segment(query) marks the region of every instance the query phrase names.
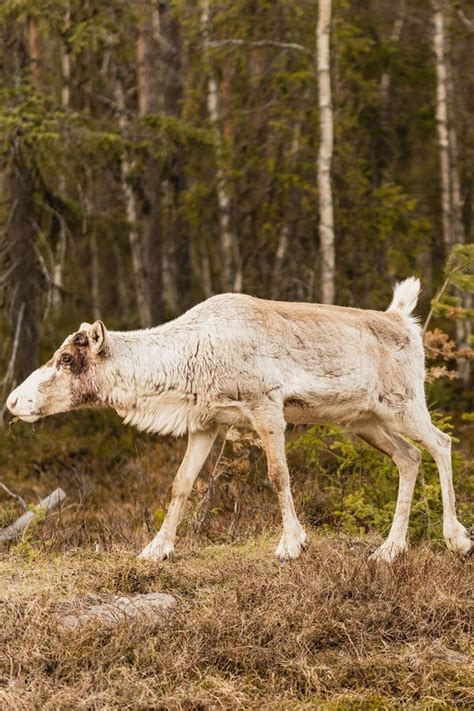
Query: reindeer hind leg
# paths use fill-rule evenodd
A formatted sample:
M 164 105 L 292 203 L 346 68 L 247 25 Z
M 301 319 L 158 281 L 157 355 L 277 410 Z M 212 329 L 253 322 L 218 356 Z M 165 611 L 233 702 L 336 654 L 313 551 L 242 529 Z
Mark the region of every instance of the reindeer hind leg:
M 407 548 L 407 535 L 412 499 L 421 457 L 420 451 L 395 432 L 390 430 L 385 423 L 381 424 L 377 423 L 373 426 L 354 430 L 362 439 L 391 458 L 397 466 L 399 473 L 399 487 L 395 513 L 390 531 L 386 541 L 372 554 L 371 559 L 392 562 Z

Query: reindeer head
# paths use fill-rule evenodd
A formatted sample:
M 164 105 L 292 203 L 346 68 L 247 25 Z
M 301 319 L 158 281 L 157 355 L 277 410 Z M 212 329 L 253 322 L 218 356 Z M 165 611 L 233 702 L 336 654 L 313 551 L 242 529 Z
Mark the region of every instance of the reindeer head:
M 99 395 L 98 380 L 101 364 L 107 356 L 109 339 L 107 330 L 101 321 L 97 321 L 93 324 L 83 323 L 77 332 L 67 337 L 63 343 L 48 362 L 36 370 L 22 383 L 12 391 L 7 400 L 7 406 L 12 414 L 27 422 L 34 422 L 45 416 L 65 412 L 85 406 L 99 403 Z

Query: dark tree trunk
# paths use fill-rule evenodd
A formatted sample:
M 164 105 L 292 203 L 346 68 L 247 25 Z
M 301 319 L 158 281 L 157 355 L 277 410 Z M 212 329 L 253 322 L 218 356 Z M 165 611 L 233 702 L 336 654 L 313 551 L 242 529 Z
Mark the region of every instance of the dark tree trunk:
M 12 160 L 3 177 L 5 191 L 9 198 L 10 212 L 6 228 L 5 238 L 7 245 L 2 273 L 8 276 L 5 285 L 5 297 L 12 335 L 18 329 L 18 343 L 14 368 L 15 381 L 19 382 L 38 366 L 38 301 L 41 278 L 35 251 L 35 230 L 33 221 L 34 207 L 32 178 L 20 148 L 16 146 Z
M 143 189 L 145 198 L 142 217 L 144 263 L 146 284 L 146 292 L 149 308 L 151 322 L 146 326 L 153 326 L 159 324 L 163 319 L 162 276 L 162 268 L 161 261 L 162 253 L 160 215 L 160 177 L 157 162 L 151 155 L 147 161 L 143 179 Z
M 181 114 L 181 106 L 183 85 L 179 22 L 169 0 L 161 0 L 159 7 L 159 45 L 161 90 L 163 99 L 163 108 L 166 115 L 179 118 Z M 188 239 L 186 226 L 180 216 L 179 204 L 181 195 L 187 188 L 183 162 L 177 155 L 169 167 L 171 200 L 173 204 L 172 219 L 168 236 L 168 240 L 174 243 L 168 251 L 173 260 L 170 271 L 175 282 L 172 290 L 176 293 L 178 305 L 185 308 L 190 305 L 191 285 L 191 268 L 190 247 Z
M 158 163 L 150 153 L 146 161 L 143 173 L 143 199 L 141 207 L 142 240 L 144 260 L 145 290 L 151 322 L 142 324 L 144 326 L 158 325 L 163 319 L 162 276 L 162 240 L 160 219 L 161 178 Z M 156 114 L 163 109 L 162 95 L 159 90 L 157 27 L 159 20 L 157 8 L 144 6 L 144 19 L 139 31 L 136 48 L 138 77 L 138 101 L 139 115 L 143 117 L 152 114 Z

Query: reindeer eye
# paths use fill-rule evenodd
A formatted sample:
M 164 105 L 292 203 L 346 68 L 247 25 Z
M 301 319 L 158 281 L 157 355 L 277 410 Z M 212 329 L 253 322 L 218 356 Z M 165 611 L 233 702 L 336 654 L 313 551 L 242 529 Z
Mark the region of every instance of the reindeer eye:
M 74 359 L 72 355 L 67 353 L 64 353 L 61 358 L 61 362 L 66 365 L 68 365 L 72 364 Z

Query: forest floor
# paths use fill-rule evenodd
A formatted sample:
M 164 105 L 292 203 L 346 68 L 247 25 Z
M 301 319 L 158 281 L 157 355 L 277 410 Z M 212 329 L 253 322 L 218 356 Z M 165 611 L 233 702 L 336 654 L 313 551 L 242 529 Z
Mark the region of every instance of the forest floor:
M 270 554 L 278 535 L 270 532 L 239 544 L 199 546 L 189 540 L 178 545 L 176 562 L 153 563 L 137 560 L 130 550 L 116 548 L 105 553 L 86 548 L 61 553 L 17 550 L 3 557 L 0 563 L 1 607 L 1 635 L 0 708 L 14 711 L 36 709 L 270 709 L 472 709 L 474 705 L 472 564 L 427 544 L 416 547 L 392 567 L 367 561 L 371 542 L 352 542 L 346 538 L 321 536 L 313 530 L 311 545 L 299 561 L 281 565 Z M 144 621 L 123 624 L 111 630 L 95 626 L 66 632 L 57 624 L 57 615 L 64 605 L 79 604 L 87 595 L 106 600 L 114 593 L 131 594 L 155 591 L 171 592 L 179 601 L 163 625 Z
M 308 503 L 301 471 L 294 474 L 296 502 L 310 535 L 310 545 L 299 560 L 281 565 L 271 554 L 279 538 L 279 514 L 275 497 L 261 475 L 265 457 L 255 444 L 250 455 L 228 458 L 232 476 L 219 479 L 220 491 L 206 504 L 206 475 L 197 484 L 180 530 L 175 562 L 152 563 L 135 557 L 161 523 L 170 485 L 185 443 L 139 438 L 118 423 L 73 416 L 62 424 L 46 423 L 33 430 L 22 427 L 0 436 L 3 482 L 29 502 L 36 501 L 61 485 L 69 495 L 61 508 L 25 532 L 21 540 L 0 549 L 0 709 L 8 711 L 98 709 L 154 710 L 261 709 L 276 710 L 474 709 L 473 559 L 461 561 L 436 540 L 417 543 L 392 567 L 371 562 L 368 557 L 386 532 L 374 523 L 360 536 L 315 524 L 313 499 Z M 91 599 L 109 601 L 113 595 L 161 591 L 175 595 L 177 604 L 163 623 L 146 620 L 124 623 L 110 630 L 96 625 L 66 632 L 58 623 L 58 615 Z M 0 525 L 5 525 L 22 511 L 19 503 L 2 492 Z M 219 454 L 212 455 L 207 474 L 218 471 Z M 470 494 L 465 486 L 460 500 L 468 501 Z

